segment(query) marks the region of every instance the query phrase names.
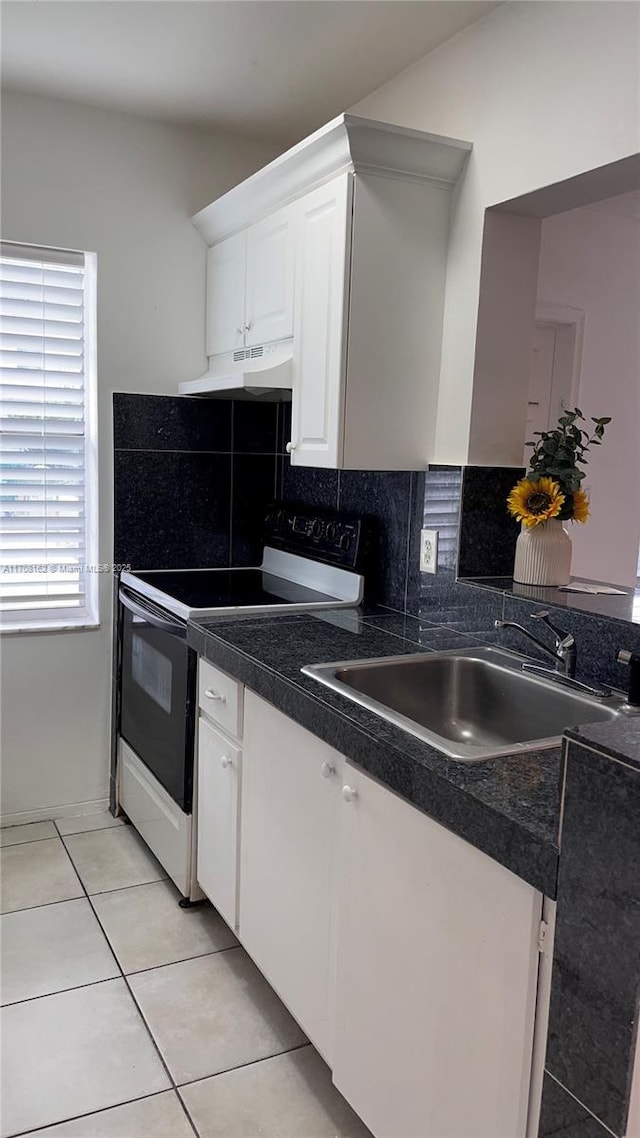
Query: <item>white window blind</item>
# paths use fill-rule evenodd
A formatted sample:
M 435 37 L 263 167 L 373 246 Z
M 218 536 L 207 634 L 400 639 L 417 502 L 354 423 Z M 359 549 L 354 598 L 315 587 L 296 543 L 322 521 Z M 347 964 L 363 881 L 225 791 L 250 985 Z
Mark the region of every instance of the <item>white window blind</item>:
M 0 246 L 0 452 L 0 612 L 5 630 L 85 625 L 97 622 L 95 565 L 96 497 L 94 257 L 90 254 L 24 247 L 7 243 Z

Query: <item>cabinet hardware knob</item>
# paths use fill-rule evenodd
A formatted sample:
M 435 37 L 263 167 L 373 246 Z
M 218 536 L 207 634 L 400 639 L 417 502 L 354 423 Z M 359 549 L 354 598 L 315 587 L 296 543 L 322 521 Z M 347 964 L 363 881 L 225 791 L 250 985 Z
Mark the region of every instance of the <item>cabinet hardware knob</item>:
M 322 762 L 321 771 L 322 776 L 324 779 L 328 779 L 333 776 L 336 772 L 336 767 L 328 762 Z
M 244 330 L 248 332 L 251 329 L 252 325 L 252 321 L 250 320 L 246 322 L 244 326 Z
M 348 785 L 344 785 L 342 789 L 342 796 L 345 802 L 351 803 L 355 801 L 358 796 L 358 793 L 356 789 Z
M 205 696 L 211 700 L 219 702 L 223 704 L 226 703 L 226 696 L 214 690 L 214 689 L 209 688 L 205 690 Z
M 225 769 L 233 765 L 233 759 L 225 755 L 221 759 L 221 765 L 223 769 Z
M 291 441 L 289 441 L 286 445 L 286 451 L 289 455 L 290 454 L 296 449 L 296 445 Z
M 242 336 L 244 330 L 242 326 L 238 326 L 236 329 L 236 335 L 238 336 Z

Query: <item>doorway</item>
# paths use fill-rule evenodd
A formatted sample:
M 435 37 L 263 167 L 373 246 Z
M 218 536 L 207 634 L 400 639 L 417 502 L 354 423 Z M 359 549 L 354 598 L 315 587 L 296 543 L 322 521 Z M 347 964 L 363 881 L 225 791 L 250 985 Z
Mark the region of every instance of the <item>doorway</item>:
M 545 431 L 554 427 L 565 410 L 573 408 L 580 385 L 580 366 L 584 315 L 580 310 L 568 309 L 549 305 L 537 307 L 532 349 L 525 439 L 532 440 L 536 431 Z M 532 447 L 525 446 L 523 463 L 528 467 Z

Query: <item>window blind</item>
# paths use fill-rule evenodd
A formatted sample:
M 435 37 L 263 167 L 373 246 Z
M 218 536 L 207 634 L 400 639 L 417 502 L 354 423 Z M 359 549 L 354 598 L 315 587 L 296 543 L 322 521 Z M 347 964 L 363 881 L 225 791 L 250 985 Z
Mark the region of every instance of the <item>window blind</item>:
M 4 623 L 10 626 L 51 621 L 78 623 L 89 616 L 93 594 L 87 571 L 89 531 L 87 480 L 91 416 L 88 412 L 87 281 L 85 254 L 2 244 L 0 254 L 0 608 Z

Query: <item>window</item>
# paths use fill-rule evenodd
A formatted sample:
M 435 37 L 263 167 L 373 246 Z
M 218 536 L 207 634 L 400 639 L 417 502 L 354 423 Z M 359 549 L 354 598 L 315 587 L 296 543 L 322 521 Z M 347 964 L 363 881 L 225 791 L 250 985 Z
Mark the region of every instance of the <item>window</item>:
M 95 255 L 4 243 L 0 247 L 0 381 L 0 611 L 3 631 L 20 631 L 85 627 L 97 624 L 97 465 L 95 353 Z

